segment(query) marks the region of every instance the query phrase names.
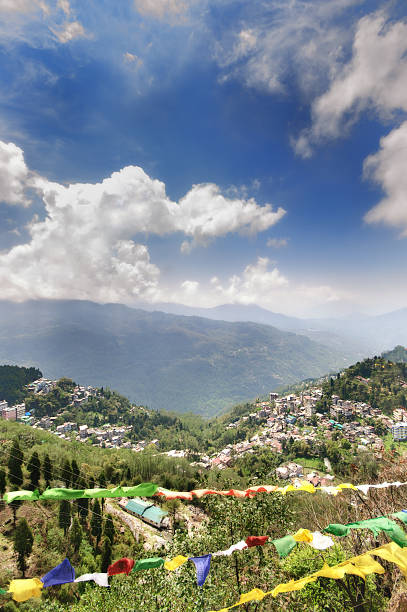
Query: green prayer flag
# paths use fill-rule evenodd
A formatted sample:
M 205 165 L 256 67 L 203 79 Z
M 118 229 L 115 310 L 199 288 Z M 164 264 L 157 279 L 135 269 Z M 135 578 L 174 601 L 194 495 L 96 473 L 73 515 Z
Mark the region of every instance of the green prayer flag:
M 110 489 L 102 488 L 104 489 L 85 489 L 84 493 L 84 497 L 89 498 L 99 498 L 120 497 L 124 497 L 125 495 L 124 491 L 122 487 L 118 486 Z
M 13 491 L 5 493 L 3 500 L 7 503 L 17 500 L 26 501 L 35 501 L 39 499 L 39 494 L 38 490 L 33 491 L 23 490 Z
M 66 488 L 51 488 L 46 490 L 40 495 L 39 499 L 54 500 L 71 499 L 84 498 L 84 489 L 79 490 Z
M 7 594 L 7 591 L 1 588 L 0 589 L 0 594 L 2 595 Z
M 155 557 L 152 558 L 142 559 L 137 561 L 133 569 L 133 571 L 145 570 L 146 569 L 156 568 L 161 566 L 165 563 L 163 558 Z
M 323 530 L 337 536 L 344 536 L 348 534 L 351 529 L 362 529 L 367 528 L 371 530 L 375 537 L 382 531 L 386 533 L 390 538 L 392 540 L 401 547 L 407 547 L 407 538 L 403 530 L 393 521 L 383 516 L 377 518 L 351 523 L 345 525 L 339 524 L 331 524 Z
M 280 558 L 284 558 L 296 547 L 297 543 L 291 535 L 286 536 L 278 539 L 272 540 L 272 543 L 276 548 Z
M 403 523 L 407 524 L 407 512 L 405 511 L 402 511 L 392 514 L 393 517 L 397 518 L 403 522 Z
M 159 487 L 153 483 L 142 483 L 131 487 L 123 487 L 123 495 L 127 497 L 137 497 L 135 496 L 144 497 L 149 497 L 154 495 L 157 491 Z

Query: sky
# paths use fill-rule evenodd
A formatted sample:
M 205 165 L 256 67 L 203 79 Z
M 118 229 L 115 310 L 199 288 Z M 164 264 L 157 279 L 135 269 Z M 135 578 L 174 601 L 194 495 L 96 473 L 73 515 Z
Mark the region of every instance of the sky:
M 407 7 L 404 1 L 316 0 L 101 0 L 0 0 L 0 295 L 2 299 L 82 299 L 131 305 L 171 302 L 204 307 L 228 303 L 255 304 L 276 312 L 302 317 L 345 316 L 354 313 L 378 314 L 407 306 Z

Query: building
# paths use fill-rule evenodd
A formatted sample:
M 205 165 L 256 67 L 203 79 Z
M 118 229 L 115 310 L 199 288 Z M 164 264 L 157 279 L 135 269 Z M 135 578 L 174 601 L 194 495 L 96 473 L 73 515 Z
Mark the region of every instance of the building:
M 395 440 L 403 440 L 407 439 L 407 422 L 398 422 L 397 424 L 393 425 L 392 429 L 391 427 L 393 438 Z
M 149 502 L 145 502 L 139 498 L 135 498 L 128 501 L 128 502 L 124 507 L 126 511 L 156 528 L 160 529 L 168 527 L 168 520 L 167 518 L 168 512 L 164 511 L 160 508 Z

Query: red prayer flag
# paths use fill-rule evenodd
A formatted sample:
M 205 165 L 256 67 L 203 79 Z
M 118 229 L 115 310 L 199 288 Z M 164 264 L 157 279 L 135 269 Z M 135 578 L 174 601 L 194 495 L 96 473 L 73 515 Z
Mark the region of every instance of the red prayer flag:
M 269 537 L 270 536 L 249 536 L 245 541 L 248 547 L 261 546 L 263 546 L 267 541 Z
M 124 573 L 128 575 L 132 570 L 135 562 L 133 559 L 127 558 L 122 558 L 109 566 L 107 572 L 108 576 Z

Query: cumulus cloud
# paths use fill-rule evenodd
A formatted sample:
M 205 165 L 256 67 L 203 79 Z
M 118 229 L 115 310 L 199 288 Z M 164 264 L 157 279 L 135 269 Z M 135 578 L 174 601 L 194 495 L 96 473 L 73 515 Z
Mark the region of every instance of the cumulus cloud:
M 305 157 L 312 155 L 312 145 L 325 139 L 339 137 L 344 129 L 356 121 L 361 111 L 372 107 L 379 115 L 387 117 L 395 110 L 407 111 L 407 23 L 403 21 L 388 22 L 383 12 L 364 17 L 359 21 L 353 44 L 353 57 L 333 80 L 328 90 L 315 101 L 312 108 L 313 123 L 310 129 L 304 131 L 295 143 L 296 152 Z
M 270 247 L 275 248 L 279 248 L 287 246 L 288 242 L 288 240 L 284 238 L 280 239 L 276 238 L 271 238 L 267 240 L 267 246 Z
M 230 278 L 222 280 L 215 276 L 207 284 L 190 281 L 184 281 L 177 290 L 166 293 L 166 300 L 194 306 L 212 307 L 223 303 L 250 304 L 256 304 L 277 312 L 282 312 L 294 315 L 314 315 L 321 310 L 323 312 L 334 304 L 339 304 L 341 300 L 346 300 L 350 297 L 343 291 L 338 291 L 327 285 L 310 285 L 290 281 L 277 267 L 274 262 L 265 257 L 258 257 L 257 261 L 246 266 L 240 274 L 234 274 Z
M 364 218 L 367 223 L 381 223 L 401 229 L 401 236 L 407 237 L 407 207 L 406 203 L 407 195 L 407 121 L 380 140 L 380 150 L 366 159 L 364 165 L 364 175 L 378 183 L 383 189 L 385 196 L 378 204 L 368 211 Z
M 34 217 L 28 229 L 31 241 L 16 246 L 0 255 L 0 284 L 3 298 L 21 300 L 31 297 L 90 299 L 98 301 L 117 301 L 130 302 L 135 299 L 156 300 L 163 296 L 159 281 L 159 269 L 151 262 L 147 246 L 140 241 L 148 234 L 161 235 L 179 233 L 189 237 L 190 243 L 204 245 L 210 240 L 234 232 L 256 233 L 268 229 L 284 214 L 283 209 L 273 210 L 271 205 L 259 206 L 253 199 L 245 200 L 224 198 L 217 186 L 209 184 L 195 185 L 178 203 L 170 200 L 161 181 L 150 178 L 140 167 L 128 166 L 99 183 L 62 185 L 37 176 L 30 177 L 30 183 L 43 199 L 46 215 L 44 221 Z M 8 199 L 22 201 L 25 181 L 28 185 L 28 177 L 21 150 L 14 146 L 4 145 L 7 155 L 0 185 Z M 190 295 L 197 287 L 196 281 L 186 281 L 183 290 Z
M 7 143 L 0 141 L 0 202 L 5 202 L 9 204 L 20 204 L 26 207 L 30 202 L 26 196 L 25 191 L 29 181 L 30 174 L 24 160 L 24 155 L 22 149 L 12 143 Z
M 273 0 L 273 2 L 261 2 L 261 11 L 252 3 L 248 3 L 241 19 L 241 26 L 238 32 L 231 34 L 229 30 L 219 42 L 216 53 L 216 59 L 224 71 L 223 80 L 233 77 L 243 80 L 247 86 L 258 88 L 273 92 L 284 92 L 288 71 L 295 76 L 302 91 L 315 93 L 315 88 L 320 88 L 329 76 L 335 73 L 342 60 L 343 49 L 351 35 L 349 29 L 335 21 L 337 17 L 361 0 L 332 0 L 328 1 L 312 0 L 305 2 L 301 0 Z

